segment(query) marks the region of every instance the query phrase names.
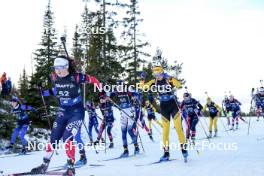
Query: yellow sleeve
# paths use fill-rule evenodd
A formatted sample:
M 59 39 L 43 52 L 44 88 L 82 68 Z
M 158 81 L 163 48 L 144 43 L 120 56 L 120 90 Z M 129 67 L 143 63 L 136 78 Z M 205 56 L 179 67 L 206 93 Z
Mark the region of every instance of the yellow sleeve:
M 206 106 L 204 106 L 202 111 L 205 112 L 207 108 L 207 104 L 204 105 Z
M 173 86 L 177 88 L 177 89 L 182 88 L 182 83 L 181 85 L 180 81 L 176 80 L 178 79 L 172 78 L 168 81 L 173 85 Z
M 148 82 L 146 84 L 144 81 L 140 81 L 139 86 L 142 90 L 146 90 L 150 88 L 152 84 L 153 85 L 155 82 L 155 80 L 153 79 Z
M 222 109 L 219 105 L 215 104 L 215 105 L 219 112 L 223 111 L 222 110 Z

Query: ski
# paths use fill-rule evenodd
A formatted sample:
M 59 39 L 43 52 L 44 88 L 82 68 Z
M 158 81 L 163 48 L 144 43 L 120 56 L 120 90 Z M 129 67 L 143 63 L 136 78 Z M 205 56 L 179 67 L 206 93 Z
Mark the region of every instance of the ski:
M 55 167 L 54 168 L 46 172 L 45 175 L 64 175 L 64 174 L 66 171 L 65 165 L 61 166 Z M 88 167 L 89 165 L 89 169 L 97 167 L 101 167 L 106 165 L 98 164 L 89 164 Z M 87 165 L 75 165 L 75 169 L 82 168 L 80 167 L 84 167 Z
M 19 176 L 28 175 L 32 175 L 31 172 L 22 172 L 18 173 L 8 174 L 8 176 Z
M 264 137 L 260 138 L 257 138 L 257 141 L 261 141 L 264 140 Z
M 130 158 L 135 157 L 139 155 L 143 155 L 141 154 L 137 154 L 135 155 L 131 155 L 124 157 L 125 156 L 120 156 L 112 158 L 102 160 L 100 161 L 104 161 L 103 162 L 116 160 Z
M 184 163 L 187 163 L 188 161 L 186 156 L 184 159 Z
M 152 162 L 145 164 L 136 164 L 135 166 L 139 167 L 144 166 L 157 165 L 155 164 L 167 163 L 168 162 L 178 160 L 176 159 L 170 159 L 166 161 L 161 161 L 161 160 L 153 162 Z
M 64 173 L 65 172 L 61 172 L 57 171 L 59 172 L 53 172 L 47 173 L 44 175 L 55 176 L 59 176 L 57 175 L 65 176 Z M 94 175 L 87 175 L 90 176 L 96 176 Z
M 239 130 L 239 128 L 236 128 L 232 129 L 228 129 L 224 131 L 234 131 L 232 132 Z
M 33 153 L 20 154 L 22 153 L 15 153 L 13 154 L 8 154 L 0 155 L 0 159 L 3 158 L 13 157 L 24 156 L 30 155 Z
M 208 139 L 211 139 L 220 138 L 220 136 L 215 136 L 217 137 L 205 137 L 196 139 L 196 141 Z
M 76 165 L 76 163 L 74 167 L 77 168 L 81 168 L 82 167 L 89 166 L 90 168 L 104 166 L 106 165 L 98 164 L 87 164 L 89 165 L 84 164 L 80 164 Z M 62 170 L 66 168 L 65 165 L 59 165 L 61 166 L 51 167 L 49 171 L 53 171 Z
M 45 173 L 45 175 L 54 176 L 61 175 L 59 176 L 64 176 L 65 175 L 65 171 L 49 171 Z
M 65 169 L 64 165 L 62 166 L 58 166 L 51 168 L 52 169 L 48 171 L 44 174 L 33 174 L 30 172 L 22 172 L 18 173 L 8 174 L 8 176 L 16 176 L 31 175 L 63 175 L 66 169 Z M 99 164 L 89 164 L 89 166 L 88 164 L 89 168 L 100 167 L 105 165 Z M 81 167 L 86 165 L 82 165 L 82 166 L 75 167 L 76 169 Z
M 195 149 L 198 156 L 199 154 L 200 156 L 200 150 L 197 149 L 195 143 L 191 142 L 190 145 L 192 148 L 193 149 Z

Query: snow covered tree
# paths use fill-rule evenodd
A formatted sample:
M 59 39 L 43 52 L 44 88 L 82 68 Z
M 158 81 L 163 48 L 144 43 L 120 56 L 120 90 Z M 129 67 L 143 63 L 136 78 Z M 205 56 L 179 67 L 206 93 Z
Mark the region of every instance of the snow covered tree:
M 43 30 L 41 38 L 40 47 L 34 52 L 34 56 L 33 58 L 35 62 L 35 71 L 30 80 L 30 84 L 28 92 L 25 98 L 26 102 L 34 107 L 43 107 L 43 103 L 42 101 L 40 92 L 38 88 L 41 84 L 44 88 L 51 88 L 51 82 L 49 81 L 49 77 L 51 73 L 54 60 L 57 56 L 59 51 L 57 43 L 56 31 L 54 25 L 54 20 L 53 13 L 51 10 L 51 5 L 49 1 L 46 9 L 44 15 L 43 26 Z M 36 116 L 32 117 L 32 122 L 39 122 L 37 123 L 48 128 L 48 124 L 45 118 L 42 119 Z M 54 104 L 56 100 L 46 99 L 45 100 L 47 104 Z M 40 114 L 44 114 L 44 108 L 42 113 L 41 111 Z
M 180 76 L 182 72 L 182 69 L 183 63 L 178 63 L 178 62 L 176 59 L 173 64 L 169 67 L 169 71 L 171 72 L 173 77 L 174 77 L 178 80 L 183 84 L 187 83 L 186 82 L 185 79 L 181 78 Z
M 82 46 L 79 46 L 78 52 L 80 59 L 77 60 L 82 60 L 82 67 L 85 67 L 85 72 L 91 75 L 95 75 L 101 83 L 105 83 L 109 82 L 113 83 L 119 76 L 124 70 L 120 63 L 119 54 L 119 48 L 114 31 L 114 29 L 117 25 L 118 22 L 113 17 L 117 14 L 111 10 L 110 12 L 106 9 L 114 4 L 108 3 L 104 0 L 97 0 L 96 3 L 99 8 L 92 11 L 87 8 L 87 2 L 85 5 L 84 11 L 81 16 L 82 18 L 80 26 L 79 24 L 78 37 L 78 43 Z M 96 95 L 89 94 L 89 99 L 95 99 Z M 92 86 L 87 85 L 88 91 L 92 91 Z M 77 51 L 76 46 L 74 46 L 74 50 Z
M 18 85 L 19 93 L 21 97 L 26 97 L 28 95 L 29 85 L 29 81 L 28 76 L 25 69 L 24 67 L 22 75 L 21 74 L 19 80 Z
M 121 66 L 119 57 L 118 53 L 119 53 L 118 49 L 119 47 L 117 43 L 116 37 L 114 33 L 114 29 L 118 24 L 117 20 L 114 18 L 116 14 L 113 10 L 109 11 L 107 8 L 116 5 L 105 1 L 106 0 L 98 0 L 97 3 L 100 4 L 100 9 L 95 12 L 89 12 L 93 17 L 92 26 L 89 28 L 93 30 L 89 35 L 89 40 L 88 44 L 89 48 L 88 55 L 89 60 L 88 67 L 88 73 L 92 74 L 96 74 L 98 78 L 104 83 L 110 80 L 112 81 L 118 78 L 123 71 L 123 67 Z
M 54 27 L 54 20 L 53 13 L 51 10 L 50 1 L 47 6 L 47 10 L 45 11 L 43 27 L 43 31 L 41 39 L 40 48 L 36 50 L 34 59 L 36 63 L 35 67 L 36 69 L 31 80 L 31 86 L 35 86 L 39 83 L 42 83 L 43 85 L 47 85 L 49 84 L 48 80 L 49 76 L 52 71 L 52 67 L 54 59 L 55 59 L 58 54 L 58 49 L 57 42 L 56 31 Z
M 128 81 L 131 83 L 136 83 L 137 81 L 137 77 L 139 74 L 139 69 L 145 61 L 145 58 L 149 57 L 150 55 L 144 51 L 144 48 L 149 45 L 149 43 L 144 41 L 144 34 L 140 33 L 139 30 L 139 25 L 143 20 L 144 19 L 140 18 L 140 13 L 139 9 L 138 2 L 137 0 L 130 0 L 130 4 L 127 4 L 126 6 L 128 10 L 126 12 L 127 16 L 123 18 L 123 25 L 125 29 L 122 33 L 122 37 L 124 40 L 124 53 L 123 58 L 122 58 L 125 63 L 126 70 L 128 73 Z
M 185 84 L 186 81 L 182 78 L 180 78 L 181 72 L 182 74 L 182 69 L 183 63 L 178 63 L 178 61 L 176 60 L 174 60 L 173 64 L 170 64 L 168 61 L 168 59 L 162 56 L 162 50 L 158 48 L 157 47 L 155 55 L 152 59 L 152 62 L 154 66 L 156 65 L 160 65 L 165 71 L 170 73 L 170 75 L 174 77 L 178 80 L 183 84 Z
M 162 67 L 165 71 L 169 71 L 169 68 L 168 59 L 166 59 L 166 58 L 162 56 L 162 50 L 158 48 L 157 47 L 155 55 L 152 59 L 152 62 L 154 66 L 162 66 Z

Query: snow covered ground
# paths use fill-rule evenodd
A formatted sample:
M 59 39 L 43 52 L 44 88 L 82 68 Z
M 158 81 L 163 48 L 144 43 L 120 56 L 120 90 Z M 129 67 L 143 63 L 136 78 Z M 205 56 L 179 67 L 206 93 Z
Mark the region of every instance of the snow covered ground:
M 163 152 L 160 146 L 161 135 L 157 129 L 153 127 L 154 138 L 156 142 L 151 142 L 145 132 L 141 130 L 140 132 L 145 150 L 144 154 L 134 157 L 124 159 L 108 161 L 101 161 L 103 160 L 119 156 L 123 152 L 120 131 L 118 110 L 115 110 L 116 122 L 113 131 L 115 145 L 115 149 L 109 149 L 101 151 L 97 154 L 93 151 L 87 151 L 88 164 L 100 164 L 105 165 L 100 167 L 93 167 L 85 166 L 76 170 L 76 175 L 83 176 L 95 175 L 96 176 L 107 176 L 124 175 L 128 176 L 143 175 L 160 176 L 179 175 L 198 176 L 196 175 L 207 176 L 238 176 L 259 176 L 264 175 L 264 139 L 256 140 L 264 137 L 263 126 L 264 128 L 264 120 L 262 119 L 256 123 L 256 118 L 252 118 L 251 123 L 250 136 L 247 135 L 247 124 L 240 121 L 240 128 L 236 131 L 230 131 L 226 132 L 223 127 L 223 123 L 226 124 L 226 119 L 222 119 L 222 123 L 219 119 L 218 124 L 220 137 L 210 140 L 210 147 L 208 147 L 209 143 L 207 139 L 197 141 L 197 146 L 205 145 L 203 151 L 201 148 L 199 155 L 196 150 L 189 151 L 189 159 L 188 163 L 184 163 L 181 153 L 174 149 L 171 150 L 171 158 L 176 159 L 170 162 L 146 166 L 137 166 L 135 165 L 145 164 L 159 160 Z M 6 157 L 0 156 L 0 171 L 4 171 L 5 175 L 16 172 L 27 171 L 41 163 L 45 152 L 41 151 L 39 152 L 32 152 L 30 155 L 10 157 Z M 50 168 L 65 164 L 66 158 L 63 151 L 59 151 L 59 155 L 54 155 Z M 170 141 L 177 144 L 177 139 L 175 131 L 171 125 L 171 134 Z M 200 124 L 197 125 L 197 138 L 202 138 L 205 136 Z M 87 135 L 84 128 L 82 130 L 83 138 L 87 140 Z M 201 122 L 204 127 L 209 123 L 202 119 Z M 131 155 L 133 152 L 133 146 L 129 145 Z M 218 150 L 215 146 L 219 146 Z

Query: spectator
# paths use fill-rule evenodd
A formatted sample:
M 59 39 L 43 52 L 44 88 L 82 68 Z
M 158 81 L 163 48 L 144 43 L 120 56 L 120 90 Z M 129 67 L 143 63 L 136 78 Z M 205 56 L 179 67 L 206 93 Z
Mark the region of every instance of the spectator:
M 1 96 L 4 97 L 7 95 L 7 88 L 6 84 L 7 78 L 6 79 L 6 74 L 4 71 L 3 75 L 2 75 L 0 80 L 1 82 L 2 87 Z
M 10 95 L 12 88 L 11 76 L 10 78 L 9 76 L 7 82 L 6 80 L 7 91 L 7 95 Z
M 6 73 L 4 72 L 1 77 L 0 79 L 1 83 L 1 85 L 6 82 L 7 78 L 6 77 Z

